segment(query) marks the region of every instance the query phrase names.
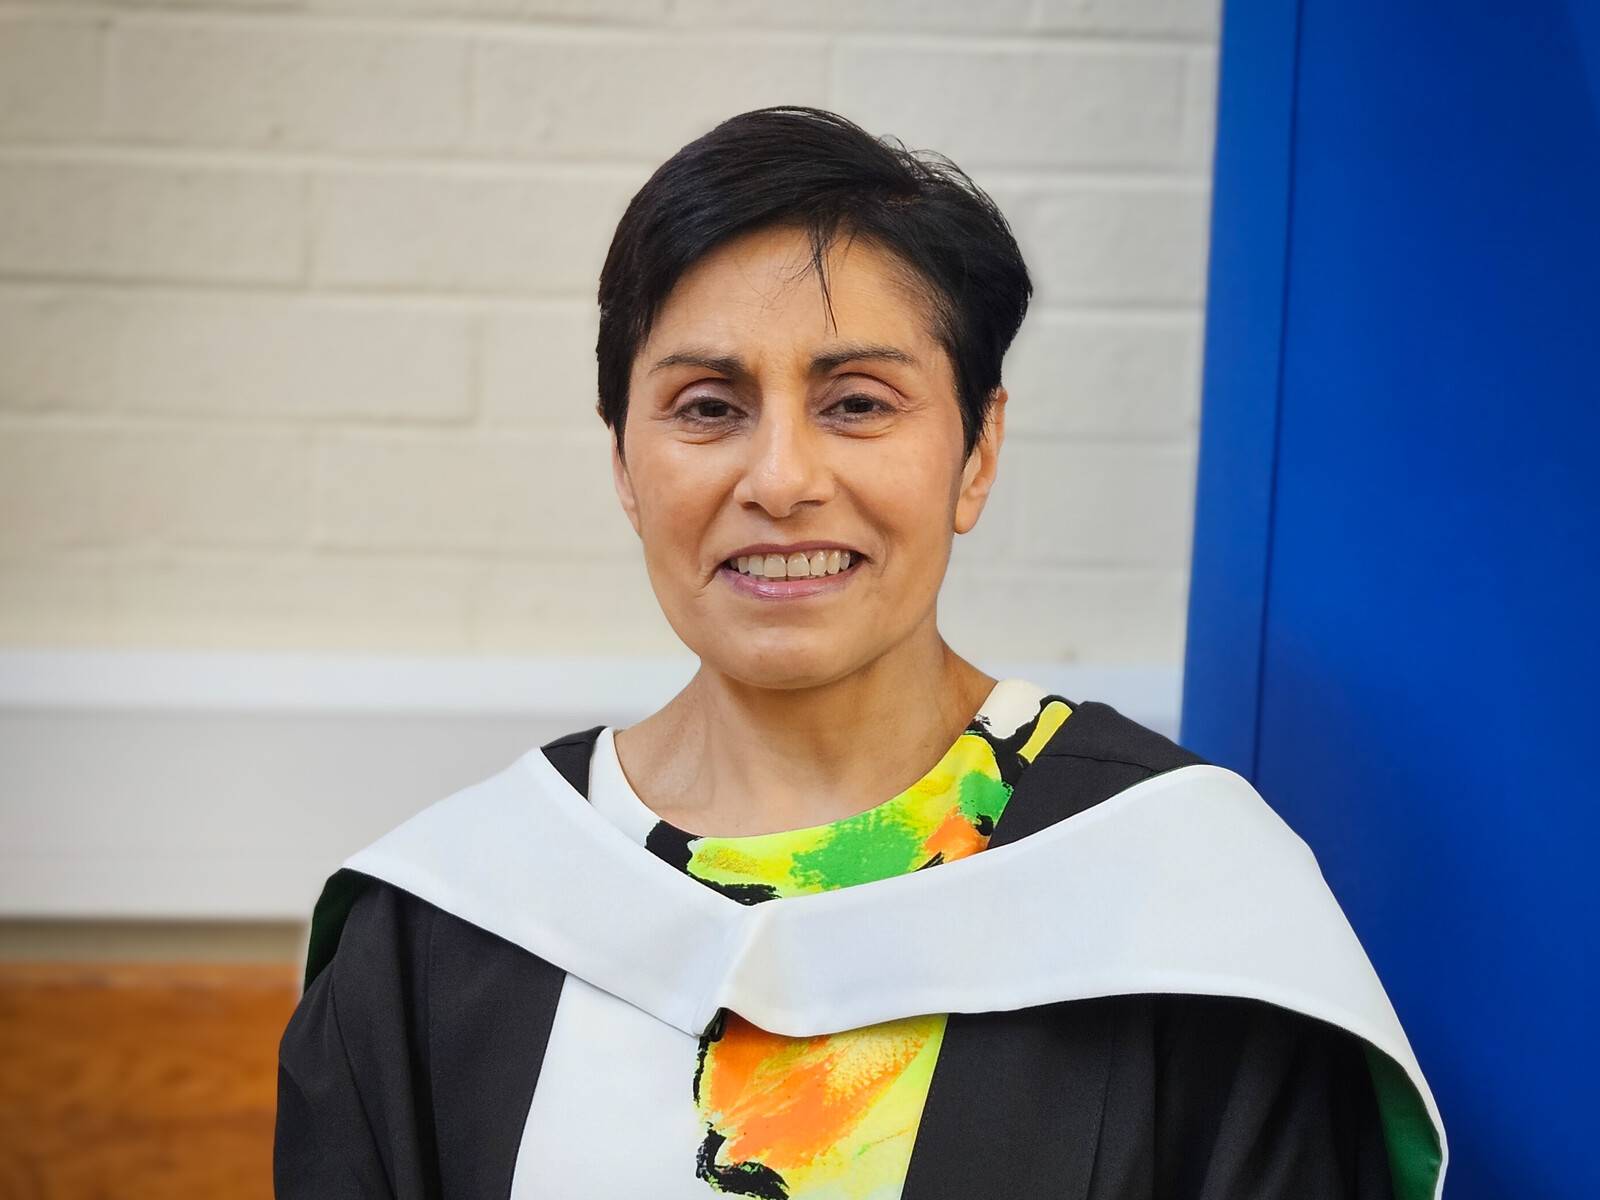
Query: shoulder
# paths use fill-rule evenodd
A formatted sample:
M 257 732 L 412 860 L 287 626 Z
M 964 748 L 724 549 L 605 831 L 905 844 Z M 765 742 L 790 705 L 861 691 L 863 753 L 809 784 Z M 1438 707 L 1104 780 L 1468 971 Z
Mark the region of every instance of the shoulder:
M 307 989 L 326 971 L 344 995 L 402 988 L 417 992 L 434 978 L 450 983 L 457 965 L 474 962 L 481 970 L 492 964 L 506 964 L 500 969 L 514 973 L 536 959 L 530 952 L 386 880 L 347 868 L 330 877 L 313 915 L 311 947 L 306 968 Z
M 381 879 L 344 867 L 327 879 L 312 914 L 304 979 L 306 991 L 336 963 L 341 974 L 356 972 L 378 960 L 393 962 L 400 948 L 421 944 L 436 912 L 432 906 Z
M 1072 713 L 1046 745 L 1044 753 L 1128 767 L 1144 776 L 1188 765 L 1207 765 L 1206 759 L 1155 730 L 1124 714 L 1110 704 L 1096 701 L 1085 701 L 1072 706 Z
M 1051 736 L 1024 773 L 1015 795 L 997 825 L 991 845 L 1005 844 L 1083 812 L 1152 776 L 1191 765 L 1211 765 L 1203 757 L 1120 712 L 1110 704 L 1095 701 L 1067 702 L 1072 713 Z

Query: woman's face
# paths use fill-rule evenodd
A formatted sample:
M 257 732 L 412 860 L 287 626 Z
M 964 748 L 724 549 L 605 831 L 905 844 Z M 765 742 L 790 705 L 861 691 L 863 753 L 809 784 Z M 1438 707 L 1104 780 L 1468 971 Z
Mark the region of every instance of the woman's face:
M 965 462 L 953 365 L 931 334 L 926 304 L 905 286 L 895 258 L 864 239 L 835 241 L 828 262 L 832 324 L 802 231 L 778 228 L 752 232 L 723 244 L 683 274 L 632 366 L 623 458 L 611 451 L 618 494 L 642 544 L 653 589 L 671 626 L 706 665 L 753 686 L 797 688 L 829 683 L 922 636 L 936 639 L 935 606 L 954 534 L 974 527 L 992 483 L 1003 430 L 1004 389 L 998 390 L 984 438 Z M 852 548 L 858 561 L 837 576 L 761 579 L 741 574 L 728 560 L 751 545 L 782 547 L 786 567 L 803 546 L 808 565 L 826 565 L 816 546 Z

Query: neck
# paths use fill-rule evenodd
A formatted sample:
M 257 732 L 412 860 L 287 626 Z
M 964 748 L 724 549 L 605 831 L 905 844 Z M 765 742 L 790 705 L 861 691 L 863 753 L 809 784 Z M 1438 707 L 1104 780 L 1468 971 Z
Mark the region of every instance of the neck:
M 696 834 L 733 836 L 817 825 L 857 813 L 901 792 L 922 777 L 959 736 L 997 681 L 958 656 L 936 635 L 926 646 L 898 647 L 848 675 L 813 686 L 780 689 L 750 685 L 704 664 L 681 693 L 655 715 L 614 735 L 619 762 L 641 801 L 667 821 Z

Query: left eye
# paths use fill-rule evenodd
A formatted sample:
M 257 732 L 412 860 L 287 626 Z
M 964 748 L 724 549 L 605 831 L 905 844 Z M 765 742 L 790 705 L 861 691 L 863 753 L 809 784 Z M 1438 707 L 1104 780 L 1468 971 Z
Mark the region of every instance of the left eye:
M 837 407 L 854 402 L 858 402 L 873 406 L 873 410 L 865 411 L 857 411 L 848 415 L 857 416 L 865 416 L 872 415 L 874 411 L 884 411 L 888 410 L 888 405 L 875 397 L 857 394 L 845 397 L 831 407 Z

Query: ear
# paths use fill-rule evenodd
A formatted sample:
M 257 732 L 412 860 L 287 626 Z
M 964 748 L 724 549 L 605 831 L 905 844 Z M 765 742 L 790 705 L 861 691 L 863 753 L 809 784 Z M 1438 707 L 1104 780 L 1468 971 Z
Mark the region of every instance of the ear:
M 954 528 L 956 533 L 965 534 L 975 526 L 982 511 L 997 474 L 999 452 L 1004 439 L 1004 412 L 1008 395 L 1004 386 L 997 386 L 985 419 L 984 427 L 963 469 L 960 489 L 957 499 Z
M 614 435 L 609 438 L 614 485 L 623 509 L 637 536 L 641 535 L 637 501 L 628 470 L 621 456 L 617 439 Z

